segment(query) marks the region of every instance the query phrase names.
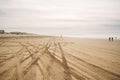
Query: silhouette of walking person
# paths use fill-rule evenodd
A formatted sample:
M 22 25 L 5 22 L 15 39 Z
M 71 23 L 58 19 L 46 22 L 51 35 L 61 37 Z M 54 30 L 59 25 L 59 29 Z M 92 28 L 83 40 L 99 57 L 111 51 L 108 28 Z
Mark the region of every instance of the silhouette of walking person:
M 111 41 L 111 38 L 109 36 L 109 41 Z
M 113 36 L 112 39 L 111 37 L 112 41 L 114 40 Z

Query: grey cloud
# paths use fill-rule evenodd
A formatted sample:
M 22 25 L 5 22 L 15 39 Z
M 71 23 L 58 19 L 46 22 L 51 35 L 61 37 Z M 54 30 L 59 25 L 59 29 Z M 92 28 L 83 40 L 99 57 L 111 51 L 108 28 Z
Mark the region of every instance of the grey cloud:
M 4 16 L 6 13 L 2 10 L 0 10 L 0 16 Z
M 96 26 L 96 28 L 103 26 L 104 24 L 108 24 L 110 25 L 119 23 L 120 19 L 119 13 L 120 13 L 119 7 L 120 0 L 79 0 L 0 0 L 0 23 L 6 25 L 5 29 L 10 30 L 17 30 L 34 31 L 38 30 L 38 32 L 43 30 L 46 33 L 50 30 L 55 33 L 59 32 L 63 32 L 66 31 L 67 33 L 71 33 L 72 31 L 72 30 L 77 33 L 76 34 L 83 30 L 94 30 L 94 28 L 87 28 L 91 26 Z M 87 27 L 83 28 L 85 24 L 85 26 Z M 4 28 L 3 26 L 2 28 Z M 84 25 L 81 25 L 82 24 Z

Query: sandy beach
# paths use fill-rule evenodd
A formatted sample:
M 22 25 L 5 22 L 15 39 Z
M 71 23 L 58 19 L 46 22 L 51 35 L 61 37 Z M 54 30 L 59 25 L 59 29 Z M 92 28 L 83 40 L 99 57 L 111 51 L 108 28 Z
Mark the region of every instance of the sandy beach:
M 49 36 L 43 37 L 34 36 L 24 37 L 18 36 L 8 37 L 3 36 L 1 37 L 0 38 L 0 80 L 120 80 L 120 40 L 111 41 L 111 42 L 106 39 L 96 39 L 78 38 L 74 38 L 54 37 L 47 37 Z

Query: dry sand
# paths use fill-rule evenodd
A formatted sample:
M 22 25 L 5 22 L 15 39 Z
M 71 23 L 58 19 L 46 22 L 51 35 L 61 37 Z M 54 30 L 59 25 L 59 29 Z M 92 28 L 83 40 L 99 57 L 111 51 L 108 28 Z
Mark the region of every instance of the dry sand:
M 3 36 L 1 37 L 0 38 L 0 80 L 120 80 L 120 41 L 116 41 L 110 42 L 108 40 L 102 39 L 88 39 L 68 38 L 48 37 L 31 37 L 33 36 L 25 37 L 18 36 L 8 37 Z

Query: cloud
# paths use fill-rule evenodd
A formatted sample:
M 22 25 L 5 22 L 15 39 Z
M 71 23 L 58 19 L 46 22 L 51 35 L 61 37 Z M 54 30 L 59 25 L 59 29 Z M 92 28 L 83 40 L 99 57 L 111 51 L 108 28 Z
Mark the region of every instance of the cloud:
M 52 29 L 53 31 L 57 32 L 61 27 L 65 29 L 66 32 L 67 28 L 69 30 L 68 33 L 72 32 L 71 31 L 71 30 L 78 31 L 75 33 L 78 33 L 83 30 L 84 32 L 84 30 L 88 31 L 92 29 L 95 30 L 95 29 L 99 29 L 99 27 L 105 27 L 104 25 L 108 24 L 109 25 L 113 25 L 113 26 L 119 23 L 120 21 L 120 9 L 119 11 L 120 4 L 120 0 L 0 0 L 0 28 L 4 28 L 8 30 L 14 29 L 15 30 L 19 30 L 21 29 L 26 31 L 29 29 L 33 30 L 33 32 L 36 32 L 37 29 L 41 29 L 46 33 L 48 33 L 48 31 L 44 31 L 48 29 L 48 30 Z M 65 31 L 63 29 L 59 31 L 61 32 Z M 42 28 L 45 27 L 45 29 Z M 90 27 L 92 28 L 89 28 Z

